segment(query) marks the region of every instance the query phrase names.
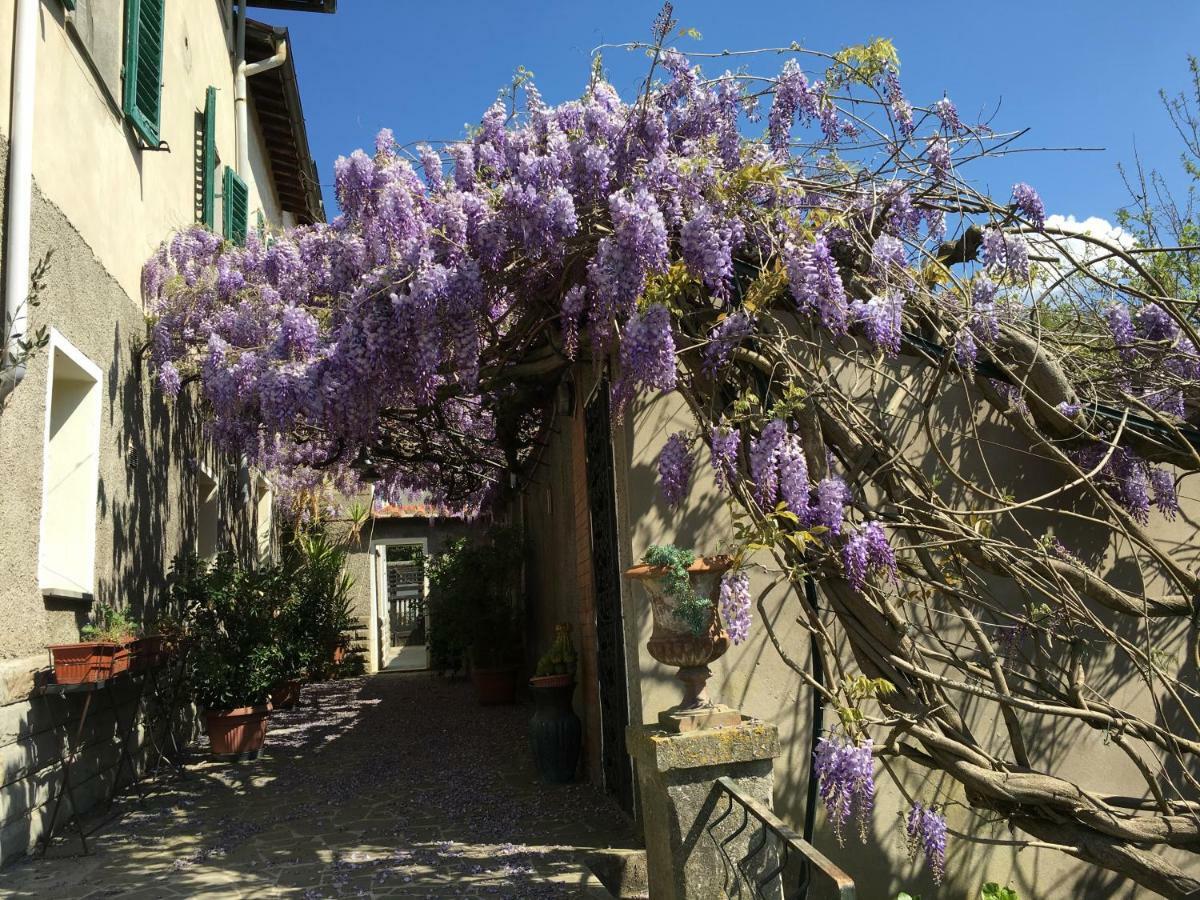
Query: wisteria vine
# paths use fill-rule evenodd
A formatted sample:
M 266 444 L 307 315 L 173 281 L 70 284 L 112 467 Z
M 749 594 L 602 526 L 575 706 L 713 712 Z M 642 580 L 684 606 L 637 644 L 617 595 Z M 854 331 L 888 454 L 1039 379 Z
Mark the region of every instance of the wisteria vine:
M 826 738 L 815 761 L 833 824 L 870 813 L 876 763 L 896 760 L 949 775 L 979 822 L 1011 825 L 1016 846 L 1048 846 L 1175 898 L 1200 891 L 1200 877 L 1165 851 L 1200 850 L 1200 728 L 1192 714 L 1198 695 L 1162 647 L 1193 632 L 1200 581 L 1186 542 L 1164 542 L 1153 527 L 1179 514 L 1179 480 L 1200 468 L 1199 338 L 1188 305 L 1170 296 L 1141 261 L 1162 248 L 1131 247 L 1050 225 L 1038 192 L 1021 182 L 1000 202 L 979 193 L 962 172 L 1013 137 L 965 120 L 947 96 L 921 106 L 903 94 L 896 53 L 886 40 L 827 54 L 789 45 L 774 76 L 742 69 L 712 77 L 667 43 L 664 26 L 647 46 L 652 71 L 641 91 L 622 99 L 597 62 L 582 98 L 550 107 L 527 80 L 489 107 L 467 139 L 444 146 L 399 147 L 390 132 L 336 164 L 337 219 L 229 244 L 197 227 L 174 234 L 146 266 L 142 285 L 153 315 L 151 350 L 160 388 L 170 396 L 196 385 L 218 444 L 298 487 L 369 480 L 382 500 L 414 491 L 473 510 L 500 503 L 526 477 L 553 419 L 557 386 L 579 364 L 608 368 L 617 416 L 672 391 L 693 415 L 695 429 L 670 436 L 658 464 L 663 502 L 685 505 L 698 454 L 705 454 L 736 515 L 742 545 L 760 547 L 796 587 L 792 599 L 829 676 L 816 684 L 798 652 L 780 655 L 840 716 L 841 737 Z M 1079 785 L 1032 736 L 1045 723 L 1081 729 L 1125 755 L 1146 786 L 1138 803 Z M 986 462 L 998 440 L 1054 476 L 1038 493 L 1014 485 Z M 1046 530 L 1059 519 L 1089 532 L 1092 546 L 1117 547 L 1137 577 L 1106 578 L 1103 559 Z M 923 806 L 908 827 L 941 878 L 947 840 L 941 815 Z M 722 605 L 738 641 L 750 630 L 748 583 L 741 571 L 723 584 Z M 1172 716 L 1169 722 L 1112 685 L 1113 666 L 1126 668 Z M 979 720 L 1002 723 L 1004 746 L 975 736 Z M 821 586 L 814 606 L 801 587 L 810 576 Z

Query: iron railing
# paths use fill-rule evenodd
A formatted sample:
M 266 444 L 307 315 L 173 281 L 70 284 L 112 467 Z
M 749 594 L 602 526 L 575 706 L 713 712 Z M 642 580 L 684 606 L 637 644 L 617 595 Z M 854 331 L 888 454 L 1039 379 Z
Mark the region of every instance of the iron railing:
M 715 846 L 723 867 L 725 896 L 741 900 L 854 900 L 856 893 L 853 880 L 778 818 L 764 805 L 742 793 L 731 779 L 722 776 L 715 782 L 712 814 L 705 830 Z

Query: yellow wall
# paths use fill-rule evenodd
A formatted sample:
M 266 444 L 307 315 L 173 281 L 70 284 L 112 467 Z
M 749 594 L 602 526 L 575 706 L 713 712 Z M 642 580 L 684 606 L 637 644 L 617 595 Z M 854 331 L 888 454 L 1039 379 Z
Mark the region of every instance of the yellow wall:
M 235 164 L 234 85 L 232 54 L 234 31 L 227 0 L 185 0 L 166 3 L 160 137 L 170 145 L 170 153 L 141 149 L 119 106 L 93 68 L 59 0 L 44 0 L 39 14 L 33 175 L 42 193 L 59 208 L 130 297 L 140 301 L 140 267 L 169 232 L 195 222 L 195 113 L 203 108 L 207 86 L 217 87 L 217 149 L 222 167 Z M 251 228 L 260 208 L 270 224 L 282 221 L 270 177 L 270 171 L 251 104 L 251 173 L 247 176 Z M 16 0 L 0 0 L 0 132 L 7 137 L 10 119 L 12 42 Z

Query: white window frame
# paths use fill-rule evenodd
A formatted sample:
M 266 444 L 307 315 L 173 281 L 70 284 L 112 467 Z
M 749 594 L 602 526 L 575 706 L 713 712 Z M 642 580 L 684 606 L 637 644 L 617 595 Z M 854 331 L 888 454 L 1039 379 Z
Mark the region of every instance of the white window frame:
M 47 367 L 42 455 L 43 468 L 41 508 L 39 518 L 38 575 L 39 588 L 46 594 L 64 596 L 79 594 L 91 596 L 95 588 L 95 568 L 100 446 L 102 423 L 103 374 L 100 368 L 75 346 L 55 327 L 50 327 L 47 349 Z M 95 382 L 89 391 L 92 420 L 92 435 L 94 450 L 87 475 L 91 498 L 82 511 L 85 521 L 84 532 L 92 537 L 79 551 L 88 559 L 86 565 L 79 567 L 89 572 L 87 583 L 75 586 L 66 585 L 50 576 L 44 558 L 46 542 L 46 522 L 50 491 L 50 473 L 48 467 L 50 460 L 51 419 L 55 378 L 55 361 L 60 352 Z

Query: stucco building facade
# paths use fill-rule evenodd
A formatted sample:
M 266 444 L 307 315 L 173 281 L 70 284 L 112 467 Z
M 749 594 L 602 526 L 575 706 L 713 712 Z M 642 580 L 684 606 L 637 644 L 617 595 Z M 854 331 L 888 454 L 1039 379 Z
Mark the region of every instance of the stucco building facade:
M 78 702 L 30 697 L 35 671 L 47 665 L 47 644 L 76 641 L 96 603 L 124 608 L 144 621 L 160 603 L 172 562 L 184 548 L 208 554 L 223 546 L 254 554 L 271 534 L 269 484 L 246 467 L 211 450 L 186 390 L 177 403 L 165 403 L 145 365 L 146 315 L 140 292 L 141 265 L 170 232 L 201 221 L 231 240 L 243 239 L 247 229 L 280 227 L 324 216 L 310 157 L 286 30 L 247 21 L 245 62 L 275 61 L 247 80 L 245 131 L 238 124 L 238 10 L 226 0 L 163 2 L 159 0 L 8 0 L 0 5 L 0 176 L 5 190 L 4 267 L 12 267 L 13 199 L 21 189 L 21 153 L 31 180 L 28 248 L 32 264 L 51 254 L 39 305 L 27 308 L 27 335 L 45 327 L 50 344 L 33 355 L 19 384 L 7 383 L 0 430 L 0 859 L 25 852 L 46 827 L 46 801 L 60 776 L 61 726 L 76 714 Z M 82 806 L 108 791 L 117 752 L 113 721 L 94 715 L 72 778 Z M 32 105 L 32 119 L 12 101 L 23 94 Z

